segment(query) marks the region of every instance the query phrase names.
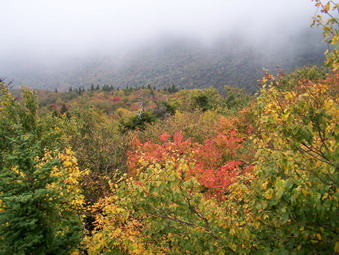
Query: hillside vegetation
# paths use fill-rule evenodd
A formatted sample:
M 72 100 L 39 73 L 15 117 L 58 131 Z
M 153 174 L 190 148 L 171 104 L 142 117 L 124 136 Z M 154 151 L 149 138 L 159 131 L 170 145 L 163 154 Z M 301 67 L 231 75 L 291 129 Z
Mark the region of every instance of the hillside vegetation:
M 90 56 L 74 60 L 68 59 L 59 64 L 51 64 L 45 63 L 40 66 L 35 66 L 30 63 L 25 64 L 25 59 L 20 64 L 9 70 L 3 66 L 2 75 L 14 80 L 14 84 L 18 85 L 22 83 L 31 88 L 44 89 L 64 91 L 70 87 L 77 88 L 81 87 L 90 88 L 91 84 L 102 86 L 106 84 L 115 88 L 137 87 L 149 84 L 158 88 L 168 87 L 174 84 L 181 88 L 202 88 L 213 87 L 222 89 L 225 84 L 243 88 L 250 92 L 257 92 L 257 81 L 262 77 L 262 68 L 267 68 L 275 72 L 278 66 L 286 72 L 292 72 L 295 68 L 307 65 L 322 65 L 324 58 L 323 53 L 326 48 L 321 42 L 321 35 L 314 30 L 304 31 L 298 35 L 290 38 L 282 45 L 277 42 L 273 44 L 264 41 L 259 45 L 255 45 L 240 38 L 230 36 L 208 46 L 193 40 L 188 40 L 172 38 L 165 38 L 147 46 L 118 55 Z
M 316 4 L 327 19 L 315 16 L 315 24 L 324 26 L 324 37 L 329 46 L 324 67 L 308 66 L 300 68 L 289 74 L 265 72 L 259 83 L 259 92 L 252 96 L 243 89 L 232 87 L 196 89 L 179 89 L 176 85 L 161 89 L 151 86 L 119 89 L 110 85 L 71 89 L 65 92 L 23 89 L 12 93 L 5 81 L 0 82 L 0 254 L 229 254 L 339 254 L 338 224 L 339 195 L 338 191 L 339 173 L 339 115 L 338 94 L 339 68 L 337 43 L 339 39 L 338 20 L 330 15 L 330 9 L 337 11 L 338 7 L 331 2 L 324 4 L 317 0 Z

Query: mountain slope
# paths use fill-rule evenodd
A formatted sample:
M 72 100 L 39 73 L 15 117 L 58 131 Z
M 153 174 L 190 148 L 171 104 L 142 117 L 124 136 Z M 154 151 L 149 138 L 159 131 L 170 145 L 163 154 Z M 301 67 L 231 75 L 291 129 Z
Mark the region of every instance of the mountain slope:
M 32 63 L 10 68 L 1 74 L 9 79 L 15 79 L 16 86 L 21 83 L 28 87 L 37 88 L 67 90 L 70 86 L 75 87 L 83 86 L 88 87 L 92 84 L 109 84 L 115 87 L 140 86 L 147 84 L 157 87 L 163 87 L 173 84 L 182 88 L 201 88 L 210 86 L 220 88 L 227 84 L 244 88 L 252 92 L 257 89 L 257 81 L 263 75 L 262 68 L 269 68 L 273 73 L 278 66 L 286 72 L 290 72 L 296 68 L 305 65 L 321 65 L 323 61 L 324 44 L 320 43 L 319 34 L 306 32 L 290 38 L 281 44 L 269 40 L 256 44 L 244 41 L 239 38 L 225 38 L 209 45 L 204 45 L 193 40 L 177 39 L 169 38 L 136 50 L 130 51 L 119 56 L 114 56 L 110 54 L 90 56 L 86 58 L 69 59 L 56 64 L 45 64 L 36 66 Z

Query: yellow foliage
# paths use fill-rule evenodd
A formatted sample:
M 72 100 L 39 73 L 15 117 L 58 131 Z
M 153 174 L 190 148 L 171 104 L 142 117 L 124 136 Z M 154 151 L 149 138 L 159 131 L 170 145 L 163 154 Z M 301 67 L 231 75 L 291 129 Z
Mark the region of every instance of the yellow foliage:
M 125 118 L 133 116 L 133 112 L 129 111 L 128 109 L 119 107 L 114 113 L 118 118 Z
M 66 148 L 64 152 L 58 154 L 56 158 L 60 160 L 62 166 L 55 166 L 51 172 L 51 176 L 58 177 L 56 182 L 49 185 L 49 187 L 58 191 L 62 194 L 65 194 L 67 199 L 67 203 L 70 209 L 77 211 L 82 210 L 84 203 L 84 197 L 81 192 L 79 180 L 85 175 L 88 174 L 88 171 L 80 171 L 77 165 L 77 161 L 72 150 L 70 148 Z M 42 165 L 44 161 L 53 160 L 51 155 L 48 151 L 45 155 L 41 163 Z

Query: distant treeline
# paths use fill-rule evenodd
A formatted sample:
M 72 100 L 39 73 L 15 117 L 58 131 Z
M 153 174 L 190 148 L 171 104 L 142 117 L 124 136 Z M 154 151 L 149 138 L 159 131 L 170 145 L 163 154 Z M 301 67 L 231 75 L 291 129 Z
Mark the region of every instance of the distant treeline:
M 120 89 L 120 87 L 116 87 L 116 88 L 112 85 L 105 84 L 101 86 L 98 84 L 94 85 L 92 83 L 90 87 L 86 89 L 85 86 L 81 86 L 77 88 L 73 89 L 73 86 L 69 87 L 68 92 L 69 93 L 74 91 L 80 95 L 82 92 L 89 91 L 104 91 L 108 92 L 116 90 L 118 91 L 122 90 L 127 92 L 130 91 L 146 89 L 153 90 L 158 90 L 158 91 L 162 90 L 170 93 L 174 93 L 179 91 L 179 87 L 178 89 L 174 84 L 157 89 L 155 86 L 151 86 L 150 84 L 139 86 L 131 87 L 127 86 L 124 88 Z M 55 88 L 55 92 L 59 92 L 57 88 Z

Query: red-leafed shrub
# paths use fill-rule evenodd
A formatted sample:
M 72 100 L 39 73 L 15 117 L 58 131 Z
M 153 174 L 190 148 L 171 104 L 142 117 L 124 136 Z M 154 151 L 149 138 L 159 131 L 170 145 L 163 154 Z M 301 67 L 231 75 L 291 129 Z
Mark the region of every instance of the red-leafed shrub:
M 195 177 L 199 182 L 208 196 L 216 196 L 220 199 L 223 199 L 229 185 L 237 181 L 237 177 L 242 174 L 251 169 L 251 167 L 247 160 L 248 156 L 243 153 L 244 143 L 248 134 L 240 133 L 237 127 L 237 118 L 228 119 L 222 118 L 218 122 L 216 135 L 206 140 L 202 143 L 192 142 L 192 138 L 184 139 L 182 131 L 175 133 L 172 140 L 170 134 L 164 133 L 159 137 L 160 143 L 155 143 L 149 140 L 142 144 L 138 138 L 134 138 L 132 144 L 132 149 L 128 154 L 128 160 L 129 174 L 134 175 L 141 171 L 146 171 L 149 166 L 155 164 L 165 165 L 167 161 L 177 162 L 177 167 L 179 171 L 180 159 L 184 159 L 190 167 L 185 173 L 186 178 Z M 248 132 L 249 128 L 245 130 Z
M 123 98 L 120 96 L 115 96 L 111 98 L 110 101 L 115 102 L 121 102 L 119 101 Z

